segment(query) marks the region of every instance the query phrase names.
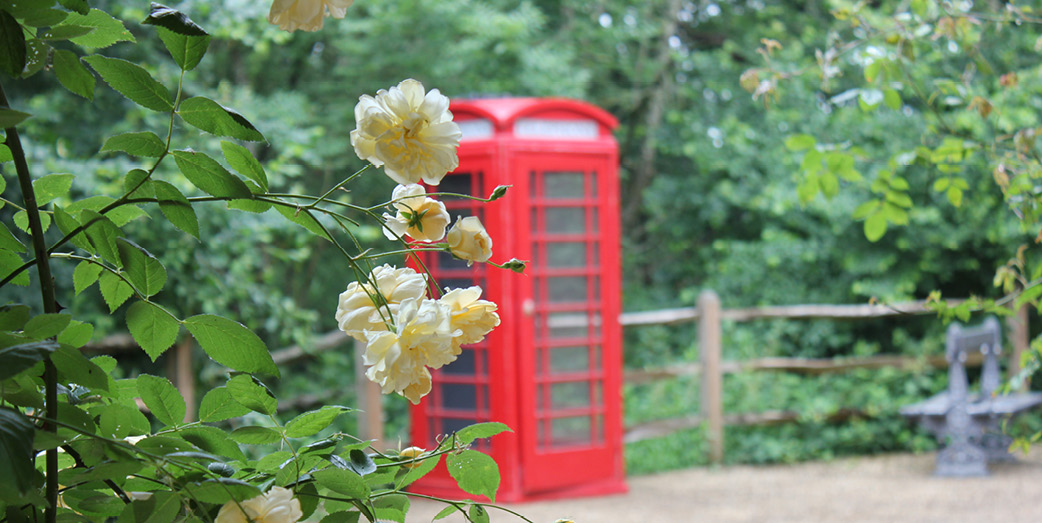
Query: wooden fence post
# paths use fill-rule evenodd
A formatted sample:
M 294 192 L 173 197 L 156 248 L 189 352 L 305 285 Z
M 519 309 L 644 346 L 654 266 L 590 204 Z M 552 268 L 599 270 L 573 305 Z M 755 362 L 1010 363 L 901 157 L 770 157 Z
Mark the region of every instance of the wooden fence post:
M 701 400 L 701 415 L 706 423 L 706 431 L 709 447 L 709 461 L 713 464 L 722 464 L 724 454 L 724 424 L 723 415 L 721 357 L 722 350 L 721 307 L 719 296 L 711 290 L 704 290 L 698 297 L 697 306 L 699 314 L 698 332 L 702 377 Z
M 379 385 L 369 380 L 365 375 L 365 368 L 362 360 L 365 344 L 356 340 L 355 345 L 356 358 L 355 363 L 355 386 L 357 399 L 358 417 L 358 437 L 364 440 L 374 440 L 371 445 L 379 449 L 383 446 L 384 435 L 384 413 L 382 403 L 383 398 Z
M 1015 309 L 1015 314 L 1007 318 L 1007 327 L 1009 330 L 1009 337 L 1011 348 L 1007 375 L 1012 377 L 1019 373 L 1021 369 L 1020 364 L 1022 355 L 1029 350 L 1030 343 L 1029 322 L 1030 319 L 1028 309 L 1025 305 Z M 1022 383 L 1018 389 L 1022 392 L 1027 390 L 1027 383 Z

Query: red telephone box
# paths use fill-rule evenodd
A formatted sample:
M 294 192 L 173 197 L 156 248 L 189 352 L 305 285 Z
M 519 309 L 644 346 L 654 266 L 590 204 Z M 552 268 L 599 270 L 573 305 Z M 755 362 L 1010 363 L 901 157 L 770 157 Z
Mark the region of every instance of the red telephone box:
M 465 347 L 458 360 L 434 373 L 432 392 L 411 411 L 413 445 L 434 448 L 438 437 L 476 422 L 499 421 L 514 430 L 480 442 L 477 448 L 490 454 L 499 465 L 502 480 L 496 501 L 516 501 L 625 492 L 621 412 L 620 243 L 617 145 L 611 133 L 618 123 L 609 113 L 583 102 L 561 99 L 506 98 L 454 101 L 450 109 L 463 132 L 459 168 L 431 190 L 487 196 L 499 185 L 513 185 L 505 198 L 486 204 L 442 197 L 451 215 L 478 215 L 493 240 L 493 260 L 503 262 L 512 257 L 530 261 L 523 275 L 478 264 L 470 267 L 446 254 L 425 257 L 425 263 L 441 285 L 454 288 L 481 285 L 485 298 L 498 303 L 502 324 L 481 343 Z M 414 485 L 415 491 L 450 497 L 464 497 L 443 464 Z

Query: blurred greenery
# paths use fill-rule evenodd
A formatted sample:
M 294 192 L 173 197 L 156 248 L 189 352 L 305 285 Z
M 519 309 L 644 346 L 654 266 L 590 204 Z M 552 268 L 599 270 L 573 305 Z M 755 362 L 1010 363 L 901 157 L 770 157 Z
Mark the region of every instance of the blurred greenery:
M 958 207 L 930 188 L 939 168 L 912 161 L 897 167 L 914 202 L 905 227 L 890 227 L 880 241 L 870 242 L 852 211 L 874 195 L 868 182 L 893 169 L 887 160 L 915 150 L 925 132 L 938 127 L 936 116 L 909 95 L 898 109 L 863 110 L 844 92 L 862 85 L 860 66 L 873 49 L 857 48 L 835 63 L 840 70 L 826 91 L 819 76 L 794 74 L 815 67 L 814 49 L 829 49 L 846 23 L 829 13 L 847 2 L 649 0 L 645 2 L 558 0 L 361 0 L 319 32 L 286 34 L 265 22 L 266 5 L 246 0 L 169 2 L 212 32 L 209 55 L 186 89 L 237 108 L 263 131 L 269 142 L 250 145 L 276 188 L 315 194 L 362 166 L 349 143 L 356 97 L 413 77 L 453 98 L 488 94 L 578 97 L 605 108 L 620 120 L 624 283 L 624 309 L 630 311 L 691 306 L 702 289 L 715 289 L 727 307 L 920 299 L 939 289 L 945 297 L 994 296 L 993 275 L 1036 231 L 1022 231 L 981 157 L 968 157 L 957 174 L 969 184 Z M 316 336 L 333 329 L 336 294 L 353 276 L 330 249 L 279 217 L 269 214 L 207 212 L 199 207 L 200 227 L 212 248 L 196 251 L 197 241 L 160 219 L 140 220 L 129 230 L 177 276 L 159 302 L 181 314 L 222 313 L 249 325 L 272 347 L 310 346 Z M 808 378 L 784 373 L 727 376 L 726 412 L 793 410 L 804 413 L 799 423 L 769 428 L 736 428 L 728 432 L 728 460 L 740 462 L 790 461 L 846 454 L 930 448 L 932 442 L 896 416 L 896 408 L 944 388 L 944 372 L 883 370 Z M 78 172 L 73 197 L 120 180 L 135 161 L 116 153 L 96 154 L 105 135 L 166 124 L 104 87 L 96 90 L 97 113 L 77 114 L 53 75 L 37 75 L 9 96 L 35 115 L 25 125 L 32 162 L 45 172 Z M 937 318 L 901 319 L 868 322 L 772 321 L 725 325 L 725 359 L 776 356 L 825 357 L 879 354 L 941 354 L 944 325 Z M 987 56 L 996 72 L 1019 71 L 1031 87 L 994 98 L 1001 127 L 1037 125 L 1040 96 L 1034 34 L 1010 29 Z M 851 155 L 865 183 L 846 182 L 836 196 L 801 200 L 801 154 L 785 148 L 788 137 L 806 133 L 828 148 Z M 318 393 L 346 406 L 353 404 L 353 350 L 347 345 L 300 363 L 277 385 L 279 398 Z M 694 326 L 628 328 L 625 343 L 626 366 L 640 369 L 698 359 Z M 693 412 L 698 383 L 678 382 L 626 388 L 625 411 L 629 423 Z M 701 463 L 703 443 L 697 430 L 629 446 L 627 459 L 631 473 Z M 769 109 L 743 89 L 742 73 L 763 63 L 764 38 L 778 41 L 770 60 L 794 73 L 777 91 Z M 970 58 L 923 40 L 912 76 L 928 81 L 962 74 Z M 122 331 L 93 289 L 89 299 L 58 298 L 96 323 L 95 339 Z M 105 54 L 133 53 L 159 68 L 151 73 L 168 81 L 178 73 L 154 38 L 145 45 L 111 47 Z M 383 176 L 365 176 L 340 197 L 373 202 L 393 184 Z M 140 35 L 147 5 L 97 0 Z M 965 105 L 950 108 L 947 119 L 969 136 L 983 125 Z M 823 418 L 838 407 L 856 407 L 871 414 L 863 419 L 831 424 Z M 392 402 L 390 438 L 405 437 L 404 403 Z M 195 368 L 205 388 L 217 376 L 202 356 Z M 868 15 L 891 12 L 907 2 L 874 2 Z M 25 289 L 2 290 L 0 301 L 21 301 Z M 359 235 L 374 240 L 379 232 L 368 228 Z M 141 360 L 143 370 L 163 366 Z

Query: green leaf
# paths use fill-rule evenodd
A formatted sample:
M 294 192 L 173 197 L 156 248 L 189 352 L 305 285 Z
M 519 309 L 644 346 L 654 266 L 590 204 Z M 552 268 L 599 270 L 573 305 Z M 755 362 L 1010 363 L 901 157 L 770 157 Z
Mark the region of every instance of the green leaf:
M 100 276 L 99 283 L 99 289 L 106 303 L 109 307 L 111 312 L 115 312 L 129 297 L 133 295 L 133 288 L 118 276 L 110 272 L 106 271 Z
M 128 308 L 126 315 L 127 326 L 134 339 L 150 357 L 153 362 L 176 342 L 180 327 L 180 323 L 154 304 L 143 301 L 137 301 Z
M 797 134 L 788 137 L 785 142 L 785 147 L 789 150 L 795 152 L 809 149 L 815 146 L 816 140 L 813 136 L 806 134 Z
M 886 106 L 893 110 L 899 110 L 902 105 L 902 100 L 900 94 L 894 89 L 884 89 L 883 92 L 884 98 L 884 102 Z
M 229 172 L 215 160 L 204 154 L 188 150 L 179 150 L 172 153 L 180 170 L 195 186 L 212 195 L 218 197 L 249 198 L 252 194 L 248 187 L 239 179 Z
M 513 432 L 508 425 L 498 422 L 485 422 L 468 426 L 460 430 L 456 434 L 456 440 L 462 445 L 468 445 L 477 439 L 488 438 L 504 432 Z
M 5 145 L 0 144 L 0 163 L 6 162 L 13 161 L 13 155 L 10 150 L 10 148 Z M 0 178 L 0 194 L 6 189 L 6 182 L 2 181 L 2 178 Z M 3 207 L 3 202 L 0 202 L 0 207 Z
M 0 250 L 0 278 L 5 278 L 23 265 L 24 261 L 19 255 L 13 252 Z M 19 285 L 26 286 L 30 283 L 28 271 L 22 271 L 19 275 L 13 278 L 10 282 Z
M 164 491 L 156 491 L 146 498 L 136 498 L 124 508 L 116 523 L 134 523 L 138 522 L 159 523 L 172 523 L 179 513 L 182 507 L 182 500 L 180 496 L 172 492 Z
M 38 39 L 45 41 L 61 41 L 82 36 L 94 31 L 94 27 L 71 25 L 61 25 L 52 27 L 46 31 L 42 31 L 37 35 Z M 63 18 L 64 21 L 64 13 Z
M 73 275 L 74 290 L 77 295 L 97 281 L 103 269 L 103 266 L 86 261 L 82 261 L 75 268 Z
M 244 117 L 238 113 L 221 105 L 214 101 L 204 97 L 193 97 L 183 101 L 178 108 L 178 113 L 187 123 L 213 135 L 230 137 L 248 141 L 264 141 L 263 135 Z
M 37 28 L 57 25 L 63 21 L 69 14 L 57 9 L 53 9 L 37 2 L 37 6 L 30 7 L 30 11 L 25 13 L 24 18 L 15 14 L 16 18 L 21 18 L 24 25 Z M 9 6 L 9 2 L 4 2 Z
M 31 231 L 28 218 L 26 211 L 17 211 L 13 217 L 13 220 L 18 227 L 26 233 L 31 234 Z M 42 230 L 46 232 L 50 225 L 51 221 L 50 215 L 46 213 L 41 213 L 39 216 Z
M 147 297 L 155 294 L 161 290 L 167 281 L 167 273 L 161 262 L 145 249 L 130 241 L 123 238 L 118 238 L 117 243 L 121 258 L 124 262 L 124 269 L 126 277 L 139 292 Z
M 238 144 L 227 141 L 221 141 L 221 149 L 228 164 L 240 174 L 256 182 L 266 193 L 268 190 L 268 182 L 265 171 L 259 162 L 248 149 Z
M 5 331 L 10 332 L 22 330 L 24 326 L 31 317 L 31 310 L 29 306 L 23 305 L 6 305 L 0 308 L 0 331 Z
M 136 404 L 130 405 L 118 403 L 112 403 L 91 408 L 91 416 L 98 416 L 98 429 L 101 435 L 113 438 L 124 438 L 132 434 L 148 434 L 151 430 L 151 423 L 139 409 Z M 133 395 L 137 396 L 135 387 Z
M 29 320 L 24 327 L 24 334 L 29 337 L 36 340 L 42 340 L 56 336 L 69 325 L 72 316 L 65 314 L 49 313 L 51 314 L 42 314 L 34 317 Z
M 370 456 L 360 449 L 351 449 L 348 454 L 349 458 L 347 464 L 347 468 L 353 471 L 360 476 L 365 476 L 373 473 L 377 471 L 377 465 Z
M 66 50 L 56 50 L 53 56 L 52 63 L 57 77 L 62 86 L 73 93 L 89 100 L 93 100 L 95 84 L 95 78 L 74 53 Z
M 80 227 L 81 223 L 75 218 L 55 203 L 52 207 L 54 220 L 60 231 L 65 235 L 69 234 Z M 70 237 L 69 241 L 74 245 L 92 254 L 97 252 L 86 235 L 85 231 L 81 230 L 74 235 Z
M 31 114 L 7 108 L 0 108 L 0 128 L 5 129 L 15 127 L 15 126 L 31 116 Z
M 939 192 L 943 192 L 948 189 L 951 183 L 952 178 L 939 178 L 934 182 L 932 187 L 934 191 Z
M 23 371 L 33 367 L 37 362 L 42 361 L 59 346 L 53 341 L 43 341 L 22 344 L 0 349 L 0 381 L 16 376 Z
M 306 412 L 299 415 L 288 422 L 285 426 L 285 432 L 288 437 L 299 438 L 314 435 L 329 426 L 335 418 L 342 413 L 350 411 L 350 408 L 338 406 L 323 406 L 322 408 Z
M 185 36 L 206 36 L 209 34 L 185 15 L 175 9 L 153 2 L 150 7 L 150 12 L 148 17 L 141 23 L 147 25 L 154 25 Z
M 37 201 L 37 205 L 42 207 L 56 198 L 63 197 L 67 195 L 71 187 L 72 182 L 74 178 L 74 174 L 49 174 L 33 181 L 33 186 Z
M 885 214 L 881 211 L 877 211 L 866 219 L 864 226 L 864 232 L 867 239 L 871 242 L 878 241 L 885 234 L 887 227 L 887 222 Z
M 149 178 L 150 176 L 148 172 L 141 169 L 132 169 L 125 175 L 123 184 L 124 192 L 128 197 L 135 197 L 151 198 L 155 196 L 155 191 Z
M 353 471 L 332 467 L 317 471 L 312 474 L 319 486 L 347 496 L 354 499 L 363 500 L 367 499 L 370 493 L 370 488 L 362 478 Z
M 314 234 L 324 239 L 332 241 L 326 232 L 312 215 L 303 209 L 281 205 L 278 205 L 274 208 L 287 219 L 292 222 L 304 228 Z
M 171 111 L 173 107 L 173 101 L 169 90 L 157 81 L 143 68 L 131 62 L 116 58 L 111 58 L 100 55 L 93 55 L 84 59 L 102 78 L 106 83 L 132 101 L 146 108 L 161 112 Z
M 468 510 L 468 517 L 472 523 L 489 523 L 489 516 L 486 510 L 482 506 L 475 504 L 471 504 Z
M 107 47 L 121 41 L 137 41 L 121 22 L 103 11 L 96 9 L 91 9 L 86 14 L 70 13 L 64 21 L 63 25 L 70 25 L 94 27 L 94 31 L 71 40 L 75 44 L 85 47 L 98 49 Z
M 258 426 L 247 426 L 237 428 L 231 432 L 230 437 L 238 443 L 250 445 L 259 445 L 275 443 L 281 440 L 281 434 L 276 430 L 271 428 Z
M 34 75 L 40 71 L 47 65 L 49 52 L 53 48 L 47 43 L 38 39 L 30 39 L 26 41 L 27 51 L 26 65 L 21 78 L 28 78 Z
M 178 433 L 181 437 L 190 442 L 204 451 L 235 460 L 245 461 L 246 458 L 239 447 L 224 430 L 214 427 L 202 425 L 179 429 Z
M 0 71 L 6 72 L 10 76 L 16 78 L 20 76 L 25 68 L 27 52 L 25 37 L 22 27 L 12 15 L 5 10 L 0 10 Z M 6 128 L 11 126 L 1 125 Z M 2 115 L 0 121 L 3 121 Z
M 237 371 L 251 373 L 260 373 L 280 377 L 279 371 L 266 347 L 259 337 L 241 324 L 218 316 L 210 315 L 198 315 L 185 319 L 184 323 L 206 353 L 216 362 Z
M 458 511 L 463 512 L 462 508 L 455 505 L 448 505 L 439 512 L 432 520 L 438 520 L 443 519 L 447 517 L 453 513 Z
M 450 474 L 456 481 L 461 489 L 471 494 L 484 495 L 494 502 L 496 493 L 498 489 L 500 480 L 499 470 L 495 461 L 487 455 L 475 450 L 465 450 L 458 454 L 450 455 L 447 459 L 447 467 Z
M 93 325 L 75 320 L 72 320 L 69 326 L 64 329 L 57 337 L 57 341 L 61 344 L 79 348 L 84 346 L 89 343 L 93 336 L 94 329 Z
M 172 426 L 184 423 L 186 412 L 186 404 L 179 391 L 178 391 L 168 379 L 145 374 L 140 374 L 137 379 L 137 388 L 141 398 L 145 405 L 160 422 Z
M 254 411 L 267 415 L 275 415 L 277 408 L 277 400 L 267 387 L 250 375 L 246 374 L 238 374 L 227 381 L 226 388 L 231 397 L 241 405 Z
M 403 489 L 414 482 L 430 473 L 440 462 L 441 456 L 437 455 L 425 459 L 412 469 L 403 467 L 405 473 L 399 475 L 399 479 L 396 480 L 396 488 Z
M 154 179 L 153 185 L 159 204 L 160 209 L 165 217 L 177 228 L 199 239 L 199 228 L 197 216 L 189 201 L 178 189 L 169 183 Z
M 261 491 L 257 487 L 238 479 L 230 478 L 220 478 L 186 485 L 186 487 L 191 497 L 200 501 L 213 504 L 223 504 L 234 498 L 239 501 L 244 501 L 261 495 Z
M 87 0 L 59 0 L 59 4 L 71 11 L 84 15 L 88 14 L 90 9 Z
M 5 250 L 20 253 L 25 253 L 27 248 L 16 238 L 4 224 L 0 223 L 0 250 Z
M 393 521 L 401 523 L 405 523 L 406 519 L 406 514 L 409 508 L 410 503 L 408 497 L 403 494 L 390 494 L 373 500 L 373 504 L 377 518 L 382 521 Z M 486 517 L 485 523 L 488 521 Z
M 92 223 L 86 230 L 86 234 L 100 256 L 111 263 L 119 267 L 123 267 L 123 262 L 120 257 L 117 240 L 122 233 L 119 228 L 111 220 L 95 211 L 84 209 L 80 214 L 80 218 L 83 223 Z
M 33 425 L 21 412 L 5 407 L 0 407 L 0 498 L 11 499 L 11 494 L 18 496 L 24 496 L 32 489 L 36 471 L 33 462 Z
M 951 186 L 946 190 L 946 195 L 951 204 L 956 207 L 960 207 L 962 202 L 963 196 L 963 191 L 955 186 Z
M 248 408 L 243 406 L 233 399 L 227 388 L 222 386 L 211 389 L 205 394 L 200 404 L 199 411 L 199 417 L 201 422 L 215 422 L 242 416 L 250 412 Z
M 194 69 L 206 53 L 211 37 L 207 36 L 188 36 L 160 27 L 158 34 L 171 56 L 180 68 L 186 71 Z
M 121 151 L 134 156 L 138 156 L 158 158 L 166 151 L 166 145 L 155 133 L 148 131 L 144 132 L 135 132 L 125 133 L 113 136 L 107 139 L 100 151 L 102 152 L 113 151 Z
M 74 383 L 93 389 L 110 390 L 110 376 L 97 365 L 86 358 L 78 349 L 67 346 L 61 346 L 51 354 L 51 360 L 59 372 L 60 376 L 69 382 Z

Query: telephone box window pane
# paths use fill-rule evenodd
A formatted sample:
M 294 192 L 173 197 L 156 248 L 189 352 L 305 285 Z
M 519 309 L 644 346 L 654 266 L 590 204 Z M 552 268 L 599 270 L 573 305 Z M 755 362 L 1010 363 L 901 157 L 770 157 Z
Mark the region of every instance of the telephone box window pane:
M 431 433 L 439 435 L 447 435 L 461 430 L 466 427 L 477 423 L 477 420 L 473 418 L 441 418 L 440 429 L 436 431 L 432 430 Z
M 573 347 L 562 347 L 550 349 L 550 373 L 582 372 L 590 370 L 589 348 L 585 346 L 575 346 Z
M 586 267 L 586 244 L 580 242 L 554 243 L 546 243 L 547 258 L 546 263 L 546 267 Z
M 455 375 L 474 376 L 476 373 L 476 362 L 475 351 L 472 349 L 463 349 L 456 360 L 442 367 L 441 370 L 444 374 Z
M 551 421 L 551 425 L 552 443 L 556 445 L 565 445 L 586 443 L 590 441 L 591 431 L 592 426 L 590 417 L 586 416 L 579 416 L 575 417 L 568 417 L 556 418 Z
M 472 191 L 471 175 L 468 173 L 454 173 L 446 176 L 442 179 L 438 186 L 428 188 L 428 192 L 444 192 L 471 195 Z M 459 197 L 447 196 L 441 196 L 436 198 L 443 201 L 459 200 L 463 199 Z
M 584 177 L 582 172 L 546 172 L 544 178 L 543 197 L 549 199 L 580 199 L 584 197 Z
M 587 301 L 587 278 L 583 276 L 573 277 L 547 277 L 548 301 L 557 303 L 564 302 L 583 302 Z
M 597 198 L 598 183 L 597 185 L 597 172 L 591 172 L 589 178 L 590 184 L 589 188 L 590 198 Z
M 591 213 L 591 218 L 592 222 L 590 232 L 595 233 L 600 233 L 598 209 L 595 206 L 590 209 Z
M 543 232 L 555 234 L 583 234 L 586 230 L 586 224 L 585 209 L 581 207 L 549 207 L 545 209 L 545 220 Z
M 551 385 L 551 406 L 556 409 L 567 408 L 588 407 L 591 405 L 590 388 L 588 382 L 567 382 L 563 383 L 555 383 Z
M 474 411 L 477 407 L 477 399 L 476 386 L 469 384 L 442 384 L 440 394 L 443 408 Z
M 589 336 L 589 322 L 585 313 L 550 313 L 547 318 L 548 338 L 573 338 L 578 337 L 583 338 Z
M 437 253 L 437 270 L 472 270 L 473 266 L 468 268 L 467 261 L 456 258 L 447 252 L 441 251 Z

